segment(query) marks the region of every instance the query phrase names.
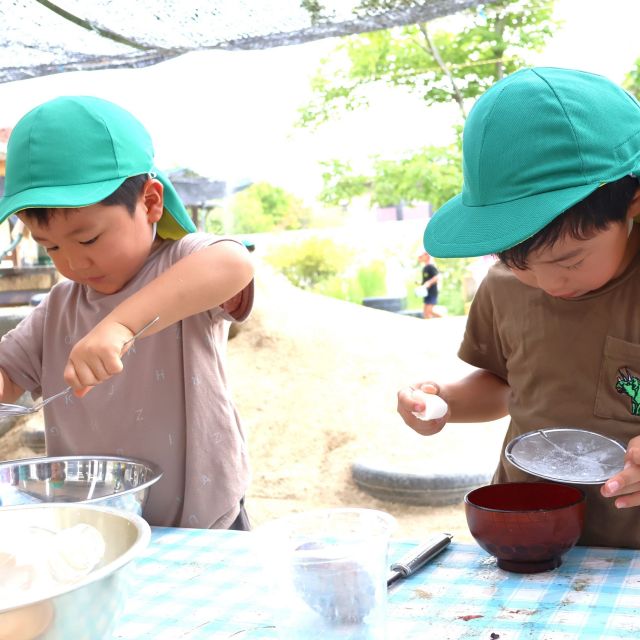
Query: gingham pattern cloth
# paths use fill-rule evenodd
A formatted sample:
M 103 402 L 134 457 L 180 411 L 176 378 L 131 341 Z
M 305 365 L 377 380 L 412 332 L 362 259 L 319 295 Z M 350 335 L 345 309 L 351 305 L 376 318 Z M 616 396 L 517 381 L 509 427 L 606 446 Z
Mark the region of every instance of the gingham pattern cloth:
M 474 638 L 486 640 L 564 640 L 640 638 L 640 553 L 632 550 L 576 547 L 567 554 L 560 569 L 538 574 L 524 575 L 505 572 L 497 567 L 494 559 L 477 546 L 453 543 L 414 576 L 393 585 L 389 592 L 387 639 L 392 640 L 418 639 L 451 640 Z M 254 533 L 222 531 L 154 528 L 150 546 L 133 567 L 129 600 L 113 637 L 122 640 L 152 640 L 203 639 L 257 640 L 278 638 L 277 625 L 287 621 L 287 602 L 277 597 L 272 578 L 264 569 Z M 418 543 L 392 542 L 389 558 L 398 558 Z

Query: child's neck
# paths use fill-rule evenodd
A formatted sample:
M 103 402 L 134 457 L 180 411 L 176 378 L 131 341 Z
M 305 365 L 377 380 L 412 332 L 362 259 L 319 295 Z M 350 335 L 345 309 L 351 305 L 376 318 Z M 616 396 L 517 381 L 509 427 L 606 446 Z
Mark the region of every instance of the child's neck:
M 153 253 L 154 252 L 162 245 L 163 241 L 162 237 L 156 236 L 153 241 L 150 249 L 149 254 Z

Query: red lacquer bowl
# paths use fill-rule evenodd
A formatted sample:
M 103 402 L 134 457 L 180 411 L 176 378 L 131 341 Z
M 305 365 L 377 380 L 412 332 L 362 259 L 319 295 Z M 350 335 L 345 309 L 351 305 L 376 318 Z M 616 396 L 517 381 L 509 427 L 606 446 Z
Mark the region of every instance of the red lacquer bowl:
M 548 482 L 518 482 L 488 485 L 471 491 L 465 496 L 465 512 L 470 532 L 481 547 L 497 558 L 497 565 L 504 570 L 521 573 L 535 573 L 554 569 L 561 565 L 563 555 L 576 544 L 582 532 L 585 513 L 585 495 L 579 488 Z

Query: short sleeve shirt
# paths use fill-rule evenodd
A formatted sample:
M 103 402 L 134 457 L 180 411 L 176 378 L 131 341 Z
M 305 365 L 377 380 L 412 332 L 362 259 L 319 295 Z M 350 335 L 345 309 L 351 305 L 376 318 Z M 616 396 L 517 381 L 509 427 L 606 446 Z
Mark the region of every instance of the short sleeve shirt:
M 151 336 L 139 339 L 123 358 L 124 372 L 93 388 L 83 399 L 70 395 L 46 406 L 44 410 L 47 455 L 117 455 L 144 459 L 159 464 L 163 477 L 152 487 L 144 516 L 153 525 L 202 528 L 228 526 L 237 514 L 239 501 L 246 491 L 249 475 L 245 438 L 229 390 L 225 374 L 225 350 L 229 320 L 244 320 L 251 308 L 253 299 L 252 282 L 243 292 L 238 313 L 231 317 L 219 307 L 194 315 Z M 72 347 L 118 304 L 157 277 L 182 258 L 223 239 L 195 232 L 177 241 L 165 241 L 152 253 L 136 276 L 119 292 L 107 296 L 75 282 L 65 281 L 54 286 L 44 301 L 0 341 L 0 365 L 13 381 L 36 396 L 48 396 L 64 389 L 63 370 Z
M 501 263 L 493 266 L 479 288 L 472 304 L 459 356 L 467 363 L 489 371 L 508 382 L 511 391 L 509 409 L 511 420 L 504 443 L 521 434 L 544 427 L 579 427 L 617 439 L 626 445 L 631 438 L 640 434 L 640 313 L 637 306 L 640 295 L 640 256 L 636 256 L 626 272 L 600 289 L 575 299 L 559 299 L 521 283 Z M 581 485 L 587 496 L 586 525 L 580 543 L 588 545 L 640 548 L 640 507 L 618 510 L 611 500 L 600 496 L 600 486 Z M 517 469 L 505 459 L 503 451 L 493 482 L 541 480 Z M 635 379 L 635 385 L 622 386 L 621 378 Z
M 435 276 L 439 274 L 437 267 L 431 263 L 424 266 L 422 270 L 422 284 L 423 284 Z M 428 288 L 428 296 L 432 297 L 436 297 L 438 294 L 438 286 L 437 281 Z

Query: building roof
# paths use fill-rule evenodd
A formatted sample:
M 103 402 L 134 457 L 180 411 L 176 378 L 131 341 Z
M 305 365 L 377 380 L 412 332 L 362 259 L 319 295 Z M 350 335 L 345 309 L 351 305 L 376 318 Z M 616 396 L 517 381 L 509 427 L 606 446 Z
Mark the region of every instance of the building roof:
M 185 170 L 169 172 L 168 176 L 185 206 L 195 206 L 202 207 L 212 200 L 222 200 L 227 194 L 227 183 L 223 181 L 211 180 L 205 177 L 195 175 Z

